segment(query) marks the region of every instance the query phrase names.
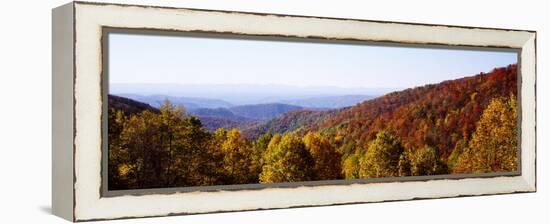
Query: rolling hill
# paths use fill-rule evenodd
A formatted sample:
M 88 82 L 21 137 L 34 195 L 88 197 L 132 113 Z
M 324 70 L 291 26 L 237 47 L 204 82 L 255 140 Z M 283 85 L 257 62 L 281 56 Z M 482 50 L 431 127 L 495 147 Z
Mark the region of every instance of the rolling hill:
M 111 108 L 122 111 L 127 115 L 138 113 L 143 112 L 141 111 L 148 110 L 154 112 L 159 112 L 158 108 L 153 107 L 146 103 L 141 102 L 127 98 L 113 95 L 108 95 L 108 104 L 109 108 Z
M 337 110 L 321 111 L 295 111 L 276 118 L 243 131 L 246 136 L 253 138 L 266 131 L 281 133 L 293 131 L 297 133 L 320 132 L 329 137 L 333 143 L 339 147 L 341 152 L 348 153 L 354 150 L 356 146 L 366 145 L 375 138 L 376 133 L 382 130 L 389 130 L 400 138 L 405 147 L 420 147 L 428 145 L 437 148 L 441 158 L 446 159 L 459 140 L 470 138 L 472 133 L 481 114 L 491 100 L 497 97 L 508 97 L 517 95 L 517 65 L 510 66 L 495 69 L 488 73 L 482 73 L 472 76 L 408 89 L 387 94 L 381 97 L 369 100 L 354 106 Z
M 210 109 L 219 108 L 227 108 L 233 106 L 231 103 L 221 100 L 205 98 L 183 97 L 178 97 L 163 95 L 150 95 L 128 94 L 116 94 L 116 95 L 128 98 L 146 103 L 151 105 L 151 106 L 159 108 L 166 99 L 170 101 L 172 104 L 179 105 L 183 105 L 187 110 L 191 110 L 201 108 L 212 108 Z
M 262 120 L 268 120 L 285 113 L 296 110 L 303 109 L 302 107 L 287 104 L 275 103 L 268 104 L 264 104 L 244 105 L 240 106 L 230 107 L 229 110 L 236 115 L 253 119 Z
M 227 108 L 218 108 L 214 109 L 206 108 L 201 108 L 189 110 L 189 114 L 196 116 L 201 120 L 206 130 L 213 131 L 218 128 L 227 128 L 225 129 L 237 128 L 243 130 L 248 129 L 264 122 L 291 111 L 303 109 L 300 107 L 284 104 L 259 104 L 255 105 L 246 105 Z
M 279 101 L 282 103 L 294 105 L 306 108 L 334 109 L 339 108 L 353 106 L 366 100 L 374 98 L 374 96 L 368 95 L 341 95 L 337 96 L 327 96 L 313 97 L 301 99 L 287 100 Z
M 219 127 L 240 129 L 246 138 L 253 139 L 268 131 L 275 133 L 295 132 L 302 135 L 308 132 L 319 132 L 328 137 L 333 144 L 337 145 L 342 153 L 354 151 L 357 146 L 366 145 L 382 130 L 389 130 L 400 139 L 405 147 L 422 147 L 427 145 L 437 148 L 441 158 L 446 159 L 459 140 L 470 138 L 483 111 L 491 100 L 497 97 L 517 96 L 517 65 L 509 65 L 489 72 L 454 80 L 445 81 L 437 84 L 431 84 L 390 93 L 383 96 L 367 100 L 353 106 L 336 109 L 318 110 L 287 104 L 278 103 L 232 106 L 228 102 L 214 100 L 202 101 L 204 105 L 224 107 L 208 108 L 190 108 L 187 113 L 199 117 L 206 130 L 212 131 Z M 109 104 L 128 113 L 136 113 L 144 110 L 159 111 L 151 105 L 122 97 L 109 95 Z

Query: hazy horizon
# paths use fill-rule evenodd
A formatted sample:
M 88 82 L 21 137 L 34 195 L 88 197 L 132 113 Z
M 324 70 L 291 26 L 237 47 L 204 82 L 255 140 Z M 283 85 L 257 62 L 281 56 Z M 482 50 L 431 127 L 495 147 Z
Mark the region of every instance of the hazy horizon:
M 498 51 L 382 46 L 335 43 L 320 43 L 262 40 L 230 39 L 201 37 L 124 34 L 109 34 L 109 83 L 160 83 L 183 84 L 261 84 L 303 86 L 331 86 L 345 88 L 404 88 L 439 82 L 477 74 L 481 72 L 488 72 L 494 68 L 517 63 L 517 52 Z
M 392 91 L 396 91 L 399 89 L 379 88 L 347 88 L 323 86 L 309 87 L 302 87 L 286 85 L 281 85 L 227 84 L 191 84 L 187 85 L 181 84 L 155 84 L 145 83 L 135 84 L 137 83 L 124 84 L 110 83 L 110 94 L 118 95 L 122 96 L 127 95 L 154 96 L 162 95 L 166 96 L 175 97 L 200 98 L 205 99 L 222 100 L 237 105 L 265 103 L 279 103 L 290 100 L 295 100 L 325 97 L 350 96 L 358 96 L 356 95 L 375 97 L 380 96 Z

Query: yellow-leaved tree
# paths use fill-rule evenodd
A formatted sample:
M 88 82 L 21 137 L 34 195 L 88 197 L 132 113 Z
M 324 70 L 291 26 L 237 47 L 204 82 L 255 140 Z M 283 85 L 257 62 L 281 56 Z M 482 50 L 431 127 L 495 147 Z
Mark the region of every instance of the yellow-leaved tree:
M 333 145 L 328 141 L 328 139 L 317 132 L 310 132 L 304 136 L 303 140 L 306 147 L 313 158 L 315 162 L 314 168 L 315 172 L 316 179 L 321 180 L 330 180 L 339 179 L 341 172 L 341 168 L 340 164 L 341 156 L 335 149 Z
M 360 178 L 359 173 L 360 166 L 359 162 L 362 155 L 363 155 L 361 150 L 355 150 L 354 152 L 349 154 L 343 158 L 342 173 L 346 179 L 356 179 Z
M 292 182 L 301 181 L 309 181 L 313 179 L 314 169 L 314 161 L 313 159 L 307 150 L 301 138 L 291 134 L 287 134 L 282 136 L 278 135 L 273 136 L 264 156 L 265 163 L 262 169 L 262 173 L 260 175 L 260 183 Z
M 399 159 L 404 150 L 404 149 L 399 139 L 395 138 L 389 131 L 381 131 L 376 135 L 376 139 L 370 142 L 364 154 L 360 159 L 359 163 L 360 167 L 359 174 L 360 178 L 368 178 L 391 177 L 398 176 L 399 172 L 398 163 L 399 165 Z
M 486 108 L 477 124 L 476 130 L 472 135 L 472 139 L 469 141 L 468 148 L 460 155 L 456 164 L 453 168 L 453 173 L 475 173 L 498 172 L 513 171 L 517 170 L 518 163 L 517 152 L 518 154 L 517 123 L 517 105 L 515 96 L 513 95 L 507 98 L 501 97 L 493 99 Z
M 249 147 L 247 142 L 241 135 L 238 129 L 233 128 L 228 132 L 225 141 L 221 144 L 221 149 L 224 155 L 223 166 L 228 175 L 232 180 L 231 182 L 234 184 L 243 184 L 257 182 L 257 175 L 252 174 L 249 172 L 251 165 L 251 160 L 252 152 Z

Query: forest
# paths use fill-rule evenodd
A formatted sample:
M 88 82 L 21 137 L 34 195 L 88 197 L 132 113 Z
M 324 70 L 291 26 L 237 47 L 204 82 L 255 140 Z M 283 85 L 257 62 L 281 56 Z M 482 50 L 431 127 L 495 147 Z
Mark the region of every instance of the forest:
M 199 117 L 187 113 L 186 109 L 167 100 L 157 109 L 145 103 L 109 94 L 108 123 L 108 189 L 114 190 L 285 182 L 452 174 L 502 172 L 516 171 L 518 167 L 518 144 L 517 65 L 509 65 L 490 72 L 394 92 L 347 107 L 320 111 L 304 109 L 289 111 L 265 122 L 238 128 L 219 128 L 207 131 Z

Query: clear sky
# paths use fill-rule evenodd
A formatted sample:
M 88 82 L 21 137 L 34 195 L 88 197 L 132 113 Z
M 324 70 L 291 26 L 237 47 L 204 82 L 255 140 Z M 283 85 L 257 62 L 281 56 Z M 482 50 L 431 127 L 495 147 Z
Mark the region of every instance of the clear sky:
M 411 87 L 448 80 L 490 71 L 494 67 L 504 66 L 517 62 L 517 54 L 513 52 L 478 51 L 357 45 L 273 41 L 245 40 L 187 37 L 178 37 L 123 34 L 110 34 L 109 71 L 110 83 L 159 83 L 182 84 L 268 84 L 298 86 L 333 86 L 347 88 L 400 88 Z

